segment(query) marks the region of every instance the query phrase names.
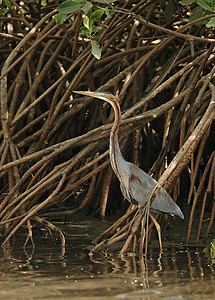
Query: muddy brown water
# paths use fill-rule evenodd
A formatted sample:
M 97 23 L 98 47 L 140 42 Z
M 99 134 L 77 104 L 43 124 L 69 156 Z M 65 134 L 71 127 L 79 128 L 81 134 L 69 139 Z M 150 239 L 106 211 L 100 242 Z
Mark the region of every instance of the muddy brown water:
M 205 255 L 201 248 L 179 246 L 171 243 L 165 243 L 164 252 L 159 253 L 157 244 L 149 247 L 147 277 L 141 270 L 138 257 L 118 257 L 117 254 L 97 255 L 91 261 L 88 254 L 91 240 L 98 235 L 98 227 L 101 232 L 104 225 L 97 221 L 87 220 L 80 222 L 72 222 L 66 226 L 62 226 L 67 238 L 66 252 L 63 256 L 60 248 L 59 237 L 34 233 L 35 249 L 33 253 L 30 245 L 23 251 L 24 237 L 22 232 L 10 249 L 0 249 L 0 277 L 0 300 L 28 300 L 53 299 L 65 300 L 69 299 L 92 300 L 123 299 L 121 300 L 162 299 L 168 300 L 183 299 L 215 299 L 215 267 Z

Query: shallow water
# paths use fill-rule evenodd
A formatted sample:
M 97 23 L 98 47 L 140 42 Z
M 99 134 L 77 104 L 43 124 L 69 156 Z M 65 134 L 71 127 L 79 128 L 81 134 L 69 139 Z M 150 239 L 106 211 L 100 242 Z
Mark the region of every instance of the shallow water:
M 79 224 L 66 225 L 67 247 L 63 257 L 58 236 L 56 239 L 36 233 L 34 237 L 36 247 L 33 254 L 30 246 L 23 250 L 24 238 L 20 233 L 19 243 L 15 242 L 14 246 L 8 249 L 1 249 L 0 256 L 1 279 L 0 284 L 0 299 L 14 300 L 19 299 L 38 299 L 70 299 L 91 300 L 122 299 L 127 300 L 156 299 L 215 299 L 215 267 L 202 251 L 202 248 L 189 248 L 170 246 L 165 248 L 161 255 L 156 247 L 149 249 L 148 271 L 147 276 L 142 273 L 138 257 L 121 258 L 116 255 L 110 254 L 106 256 L 94 256 L 92 261 L 88 255 L 90 242 L 95 236 L 96 228 L 102 227 L 101 223 L 90 224 L 86 221 Z

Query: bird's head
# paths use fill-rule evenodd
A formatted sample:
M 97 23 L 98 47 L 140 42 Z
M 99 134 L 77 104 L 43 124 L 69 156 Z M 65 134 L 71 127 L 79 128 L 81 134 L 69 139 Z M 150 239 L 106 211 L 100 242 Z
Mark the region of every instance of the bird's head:
M 81 91 L 72 91 L 79 94 L 88 96 L 98 98 L 96 99 L 100 99 L 107 102 L 111 104 L 118 102 L 115 96 L 112 94 L 108 92 L 103 92 Z

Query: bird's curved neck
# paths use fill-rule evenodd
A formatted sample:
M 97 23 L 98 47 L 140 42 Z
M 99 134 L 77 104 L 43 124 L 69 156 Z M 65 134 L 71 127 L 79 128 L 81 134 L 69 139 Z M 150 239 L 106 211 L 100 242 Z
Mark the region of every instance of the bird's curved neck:
M 118 133 L 119 127 L 121 120 L 121 112 L 120 107 L 118 102 L 117 102 L 112 105 L 115 115 L 115 120 L 112 127 L 110 135 L 110 159 L 112 167 L 115 173 L 118 177 L 120 180 L 121 167 L 121 163 L 125 162 L 124 161 L 124 159 L 120 150 L 118 139 Z

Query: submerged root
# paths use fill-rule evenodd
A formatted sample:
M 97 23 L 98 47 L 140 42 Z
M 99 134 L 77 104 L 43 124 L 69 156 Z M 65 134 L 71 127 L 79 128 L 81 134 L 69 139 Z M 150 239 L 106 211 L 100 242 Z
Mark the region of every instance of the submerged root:
M 92 242 L 96 245 L 92 249 L 89 254 L 90 256 L 99 251 L 107 252 L 114 249 L 118 249 L 119 255 L 122 256 L 127 252 L 132 253 L 136 253 L 139 247 L 139 256 L 142 260 L 144 246 L 145 248 L 145 254 L 147 254 L 148 240 L 145 236 L 149 234 L 148 217 L 149 215 L 152 221 L 151 225 L 154 224 L 158 234 L 160 250 L 161 252 L 162 250 L 161 230 L 160 226 L 152 214 L 146 208 L 142 209 L 135 208 L 128 210 L 127 214 L 118 220 L 104 232 Z M 150 230 L 152 230 L 152 226 L 150 226 Z

